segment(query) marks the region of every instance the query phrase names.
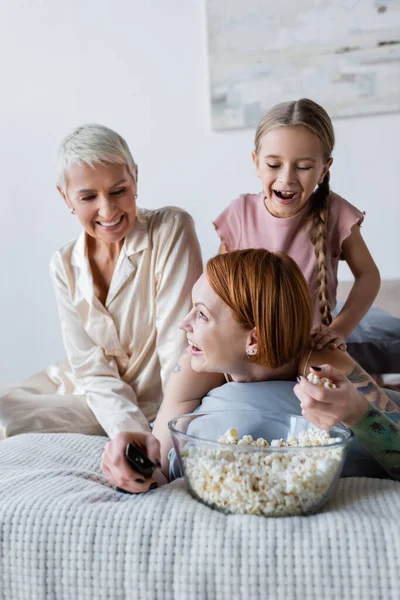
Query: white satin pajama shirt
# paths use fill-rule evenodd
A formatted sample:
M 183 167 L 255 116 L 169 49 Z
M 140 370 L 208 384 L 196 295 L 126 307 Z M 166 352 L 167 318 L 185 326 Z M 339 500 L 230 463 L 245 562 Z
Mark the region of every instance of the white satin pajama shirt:
M 87 433 L 106 433 L 110 438 L 120 431 L 147 431 L 158 410 L 169 374 L 186 345 L 186 334 L 177 327 L 191 307 L 191 288 L 202 272 L 201 254 L 192 218 L 179 208 L 164 208 L 156 210 L 139 209 L 134 227 L 125 240 L 115 269 L 104 307 L 96 297 L 87 252 L 85 231 L 77 240 L 66 245 L 53 256 L 50 269 L 56 295 L 67 358 L 22 383 L 11 386 L 0 393 L 0 438 L 28 431 L 65 431 Z

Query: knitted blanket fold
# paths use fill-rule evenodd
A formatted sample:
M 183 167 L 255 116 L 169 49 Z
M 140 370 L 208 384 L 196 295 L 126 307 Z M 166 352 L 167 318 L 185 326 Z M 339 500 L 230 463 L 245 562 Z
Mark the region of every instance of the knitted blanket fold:
M 400 482 L 362 478 L 341 479 L 332 498 L 320 513 L 307 517 L 267 518 L 252 516 L 228 516 L 204 506 L 189 495 L 181 479 L 145 495 L 126 495 L 112 489 L 99 469 L 100 457 L 107 438 L 70 434 L 24 434 L 0 442 L 0 598 L 6 600 L 228 600 L 257 598 L 279 600 L 380 600 L 400 600 Z

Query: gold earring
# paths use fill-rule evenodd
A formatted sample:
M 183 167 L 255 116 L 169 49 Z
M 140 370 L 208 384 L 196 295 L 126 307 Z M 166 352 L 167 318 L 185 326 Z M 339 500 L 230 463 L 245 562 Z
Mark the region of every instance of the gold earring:
M 75 214 L 75 212 L 76 212 L 74 208 L 70 208 L 70 212 L 71 214 Z

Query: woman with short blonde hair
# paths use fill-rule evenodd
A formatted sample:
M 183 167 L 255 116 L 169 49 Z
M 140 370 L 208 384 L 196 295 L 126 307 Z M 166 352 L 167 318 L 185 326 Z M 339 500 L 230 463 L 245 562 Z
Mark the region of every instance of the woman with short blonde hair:
M 125 140 L 109 128 L 94 123 L 75 128 L 61 143 L 59 153 L 59 174 L 58 189 L 69 210 L 80 222 L 83 228 L 81 235 L 58 250 L 53 256 L 50 269 L 56 297 L 67 358 L 19 384 L 11 386 L 0 393 L 0 438 L 24 432 L 73 432 L 114 436 L 122 432 L 135 432 L 150 454 L 152 441 L 149 424 L 156 417 L 167 379 L 185 345 L 185 335 L 176 328 L 190 306 L 190 291 L 202 269 L 200 250 L 192 218 L 180 208 L 169 207 L 152 210 L 137 207 L 138 169 Z

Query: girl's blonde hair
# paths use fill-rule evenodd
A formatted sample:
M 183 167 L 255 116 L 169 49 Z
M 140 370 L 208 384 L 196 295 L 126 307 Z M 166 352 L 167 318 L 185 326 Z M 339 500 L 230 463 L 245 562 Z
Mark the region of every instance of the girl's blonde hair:
M 257 128 L 255 136 L 255 152 L 258 157 L 263 136 L 277 127 L 292 127 L 301 126 L 305 127 L 318 137 L 322 143 L 325 163 L 330 160 L 335 141 L 333 126 L 330 118 L 324 108 L 312 100 L 303 98 L 299 100 L 281 103 L 272 107 L 261 120 Z M 310 216 L 313 222 L 310 238 L 314 248 L 317 261 L 319 286 L 318 295 L 322 324 L 329 325 L 332 321 L 329 302 L 327 279 L 327 257 L 326 248 L 328 209 L 328 202 L 330 191 L 329 181 L 330 175 L 328 171 L 322 182 L 313 193 L 310 199 Z
M 312 306 L 310 292 L 306 281 L 300 269 L 293 259 L 283 252 L 274 253 L 264 249 L 245 249 L 218 255 L 209 260 L 206 267 L 206 275 L 213 290 L 231 310 L 235 320 L 246 330 L 256 329 L 258 338 L 258 351 L 256 356 L 248 358 L 253 362 L 269 368 L 278 368 L 297 358 L 309 342 L 312 320 Z
M 95 164 L 104 164 L 108 163 L 121 164 L 126 166 L 135 183 L 137 183 L 137 166 L 132 156 L 126 141 L 116 132 L 104 126 L 97 124 L 86 124 L 76 128 L 67 136 L 62 141 L 59 148 L 58 157 L 58 182 L 61 189 L 65 192 L 66 182 L 66 171 L 74 164 L 86 164 L 92 166 Z

